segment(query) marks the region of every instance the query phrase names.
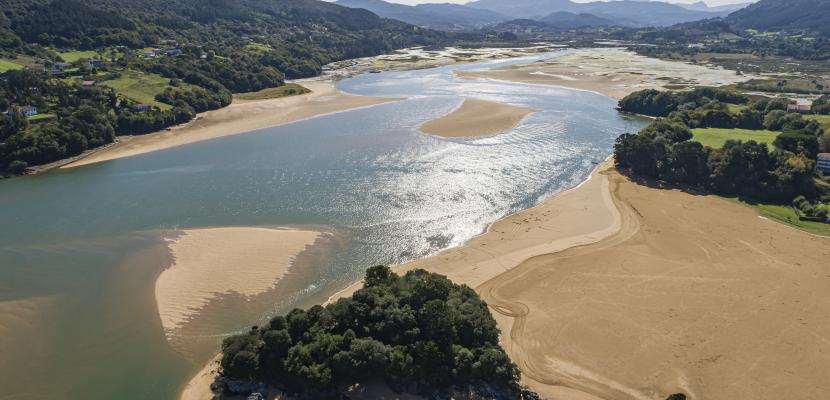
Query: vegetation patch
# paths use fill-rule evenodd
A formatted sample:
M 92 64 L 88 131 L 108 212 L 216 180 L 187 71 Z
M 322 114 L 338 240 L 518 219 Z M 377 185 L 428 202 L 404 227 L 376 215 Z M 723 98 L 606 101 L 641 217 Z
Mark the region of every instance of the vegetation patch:
M 753 208 L 759 211 L 761 215 L 806 231 L 812 233 L 824 236 L 830 236 L 830 224 L 813 221 L 804 221 L 800 219 L 795 210 L 791 205 L 758 201 L 752 198 L 744 196 L 725 196 L 724 198 Z
M 312 91 L 301 85 L 293 83 L 287 83 L 285 85 L 273 88 L 268 88 L 255 92 L 251 92 L 234 94 L 234 99 L 245 100 L 262 100 L 286 97 L 309 93 Z
M 5 72 L 11 70 L 18 70 L 24 68 L 24 66 L 13 61 L 6 59 L 0 59 L 0 73 Z
M 693 136 L 692 140 L 699 142 L 705 146 L 717 149 L 723 147 L 727 140 L 744 141 L 744 142 L 752 140 L 759 143 L 772 144 L 775 139 L 781 132 L 766 130 L 755 130 L 732 128 L 698 128 L 692 130 Z
M 152 105 L 162 110 L 172 109 L 171 105 L 160 102 L 156 100 L 156 96 L 164 92 L 170 85 L 170 80 L 159 75 L 130 70 L 126 70 L 120 74 L 118 78 L 101 82 L 102 85 L 115 89 L 118 93 L 139 103 Z
M 620 110 L 666 118 L 657 119 L 637 134 L 624 134 L 616 140 L 614 155 L 617 168 L 636 177 L 682 185 L 742 199 L 753 199 L 751 204 L 771 217 L 814 232 L 830 231 L 830 226 L 822 226 L 827 209 L 825 204 L 830 200 L 830 181 L 815 169 L 818 152 L 830 152 L 830 135 L 822 129 L 817 120 L 786 111 L 790 103 L 783 99 L 765 99 L 734 101 L 726 100 L 733 95 L 718 89 L 675 93 L 663 93 L 647 90 L 635 93 L 620 101 Z M 734 115 L 724 102 L 746 106 Z
M 363 287 L 352 296 L 325 306 L 315 306 L 307 310 L 296 309 L 284 316 L 274 317 L 267 326 L 252 328 L 249 332 L 223 340 L 220 377 L 214 386 L 224 390 L 246 395 L 263 387 L 277 388 L 304 398 L 325 399 L 340 399 L 340 390 L 356 384 L 381 381 L 398 392 L 416 393 L 437 398 L 452 398 L 454 391 L 479 394 L 469 398 L 488 399 L 531 399 L 519 387 L 519 371 L 499 344 L 499 330 L 486 305 L 471 288 L 454 284 L 443 276 L 416 269 L 398 277 L 388 267 L 376 266 L 367 271 Z
M 94 59 L 98 58 L 98 52 L 89 50 L 91 51 L 76 51 L 58 52 L 58 55 L 66 62 L 70 63 L 74 63 L 82 59 Z

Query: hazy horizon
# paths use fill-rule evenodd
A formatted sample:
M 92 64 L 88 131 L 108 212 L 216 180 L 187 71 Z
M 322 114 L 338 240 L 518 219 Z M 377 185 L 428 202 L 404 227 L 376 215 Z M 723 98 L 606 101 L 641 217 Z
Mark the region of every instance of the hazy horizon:
M 662 1 L 664 2 L 681 4 L 679 3 L 688 4 L 696 3 L 702 1 L 711 6 L 718 6 L 732 4 L 738 4 L 751 2 L 755 2 L 758 0 L 674 0 L 670 1 Z M 412 5 L 426 3 L 448 3 L 463 4 L 474 0 L 384 0 L 386 1 L 395 3 Z M 592 2 L 597 0 L 571 0 L 578 3 Z M 602 1 L 611 1 L 609 0 L 599 0 Z M 650 0 L 653 1 L 660 1 L 658 0 Z

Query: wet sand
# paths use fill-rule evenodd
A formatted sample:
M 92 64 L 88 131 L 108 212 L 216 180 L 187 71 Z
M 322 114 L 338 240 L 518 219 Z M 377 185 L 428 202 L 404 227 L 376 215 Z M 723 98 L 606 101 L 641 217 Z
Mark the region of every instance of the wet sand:
M 399 100 L 395 99 L 346 94 L 336 89 L 334 81 L 305 81 L 301 84 L 310 89 L 311 93 L 283 98 L 247 101 L 237 100 L 227 107 L 200 114 L 191 122 L 160 132 L 136 136 L 120 137 L 118 142 L 61 167 L 69 168 L 143 154 L 216 138 L 246 133 L 260 129 L 284 124 L 327 114 L 376 105 Z
M 321 232 L 287 229 L 279 229 L 248 227 L 222 228 L 197 229 L 181 231 L 177 237 L 170 240 L 168 245 L 174 260 L 172 266 L 161 273 L 156 282 L 155 297 L 164 330 L 169 334 L 184 324 L 212 299 L 226 293 L 235 293 L 247 296 L 255 296 L 266 292 L 282 277 L 286 274 L 296 256 L 321 237 Z
M 664 399 L 671 393 L 684 392 L 692 399 L 774 400 L 823 398 L 830 389 L 830 332 L 830 241 L 757 216 L 754 210 L 711 195 L 696 195 L 673 189 L 656 189 L 634 183 L 610 170 L 611 189 L 622 219 L 619 232 L 595 244 L 571 248 L 562 252 L 534 257 L 476 288 L 497 316 L 507 351 L 522 370 L 525 382 L 549 398 L 571 398 L 575 392 L 601 399 Z
M 750 80 L 751 76 L 739 75 L 734 71 L 700 65 L 660 60 L 638 55 L 622 48 L 578 50 L 571 54 L 523 65 L 516 65 L 500 69 L 481 71 L 456 71 L 457 76 L 468 79 L 492 79 L 535 84 L 546 84 L 591 91 L 618 99 L 638 90 L 651 89 L 680 88 L 694 86 L 719 86 Z
M 420 128 L 421 132 L 444 137 L 466 137 L 494 135 L 512 130 L 528 115 L 539 110 L 477 99 L 466 98 L 460 106 L 450 113 L 440 118 L 424 123 Z
M 619 226 L 619 217 L 608 190 L 609 181 L 599 170 L 609 167 L 611 162 L 607 162 L 592 174 L 591 178 L 578 187 L 560 194 L 536 207 L 509 216 L 493 224 L 487 232 L 468 241 L 464 246 L 447 250 L 432 257 L 395 267 L 397 274 L 411 269 L 422 268 L 445 275 L 455 282 L 476 287 L 533 256 L 564 250 L 569 247 L 594 243 L 616 232 Z M 215 362 L 207 364 L 189 383 L 180 400 L 201 400 L 200 393 L 214 381 L 216 372 Z M 331 297 L 329 301 L 348 296 L 361 287 L 363 282 L 356 282 Z
M 495 223 L 490 230 L 458 248 L 394 268 L 398 274 L 418 267 L 449 276 L 453 281 L 474 287 L 490 305 L 502 331 L 504 347 L 523 372 L 524 382 L 547 397 L 581 400 L 662 399 L 674 392 L 684 392 L 692 399 L 812 399 L 830 390 L 830 384 L 823 375 L 830 366 L 830 319 L 825 318 L 830 307 L 830 241 L 760 217 L 754 210 L 713 196 L 689 194 L 675 189 L 658 189 L 636 184 L 615 172 L 607 161 L 582 185 Z M 358 282 L 332 296 L 330 301 L 350 295 L 363 284 Z M 208 386 L 215 375 L 204 374 L 190 385 Z

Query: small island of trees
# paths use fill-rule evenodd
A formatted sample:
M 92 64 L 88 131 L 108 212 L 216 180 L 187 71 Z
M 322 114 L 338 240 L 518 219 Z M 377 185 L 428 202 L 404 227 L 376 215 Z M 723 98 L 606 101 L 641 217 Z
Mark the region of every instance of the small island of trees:
M 386 266 L 376 266 L 367 270 L 364 287 L 351 296 L 325 306 L 315 306 L 307 310 L 296 309 L 283 316 L 274 317 L 266 326 L 252 328 L 249 332 L 227 338 L 222 344 L 221 373 L 214 386 L 219 391 L 249 393 L 263 387 L 274 388 L 299 397 L 316 399 L 339 398 L 342 389 L 356 384 L 381 381 L 396 391 L 432 396 L 438 398 L 519 399 L 535 399 L 539 396 L 519 386 L 520 371 L 499 345 L 499 330 L 486 305 L 470 287 L 454 284 L 443 276 L 416 269 L 398 277 Z

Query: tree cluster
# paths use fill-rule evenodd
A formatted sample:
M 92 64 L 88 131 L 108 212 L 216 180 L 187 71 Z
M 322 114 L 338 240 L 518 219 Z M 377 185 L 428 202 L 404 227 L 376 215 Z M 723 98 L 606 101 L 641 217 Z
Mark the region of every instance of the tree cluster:
M 170 88 L 158 96 L 157 100 L 174 106 L 168 110 L 153 109 L 140 111 L 134 109 L 134 102 L 119 96 L 115 91 L 104 86 L 84 87 L 70 81 L 49 78 L 42 72 L 26 69 L 18 71 L 8 71 L 4 80 L 0 80 L 0 109 L 7 111 L 0 115 L 0 172 L 16 174 L 24 172 L 28 167 L 39 165 L 78 155 L 84 151 L 112 142 L 117 135 L 148 133 L 191 120 L 196 113 L 225 106 L 231 102 L 231 94 L 225 90 L 215 92 L 194 86 L 185 86 Z M 51 118 L 38 120 L 28 118 L 24 113 L 24 107 L 36 107 L 40 116 L 52 114 Z
M 470 287 L 455 285 L 444 277 L 421 270 L 410 271 L 403 276 L 395 275 L 388 267 L 378 266 L 367 270 L 364 287 L 349 298 L 344 298 L 326 306 L 315 306 L 307 310 L 295 309 L 286 315 L 273 318 L 267 326 L 253 328 L 247 333 L 227 338 L 222 345 L 221 376 L 226 379 L 261 382 L 279 387 L 291 393 L 305 394 L 315 398 L 337 398 L 337 388 L 381 378 L 393 387 L 412 388 L 421 394 L 434 394 L 451 386 L 485 384 L 500 388 L 507 398 L 518 399 L 519 371 L 499 345 L 499 331 L 486 305 Z
M 819 191 L 814 182 L 815 157 L 819 150 L 819 138 L 823 133 L 817 123 L 804 120 L 799 114 L 783 112 L 775 101 L 763 100 L 751 103 L 737 115 L 730 113 L 727 108 L 713 105 L 718 100 L 708 100 L 703 107 L 673 111 L 666 119 L 658 119 L 637 134 L 624 134 L 617 139 L 614 152 L 617 167 L 636 176 L 698 187 L 726 194 L 751 196 L 759 199 L 788 200 L 798 195 L 817 196 Z M 728 140 L 721 149 L 712 149 L 690 140 L 693 136 L 690 127 L 722 127 L 729 128 L 744 125 L 733 122 L 744 120 L 748 112 L 753 115 L 752 122 L 745 125 L 747 129 L 765 128 L 782 131 L 774 141 L 772 150 L 765 144 Z M 636 98 L 655 98 L 650 93 Z

